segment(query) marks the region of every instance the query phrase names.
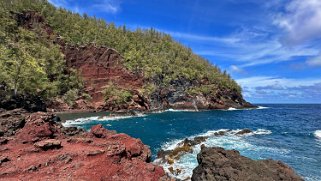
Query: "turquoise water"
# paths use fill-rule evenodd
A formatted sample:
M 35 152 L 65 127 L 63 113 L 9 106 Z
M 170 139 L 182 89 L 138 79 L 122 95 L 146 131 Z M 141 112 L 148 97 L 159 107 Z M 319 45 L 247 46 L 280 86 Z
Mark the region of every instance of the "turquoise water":
M 67 125 L 79 126 L 89 130 L 92 125 L 98 124 L 102 124 L 108 129 L 115 130 L 118 132 L 123 132 L 140 139 L 151 148 L 154 159 L 159 149 L 168 149 L 174 146 L 179 141 L 187 137 L 191 137 L 203 134 L 208 135 L 213 132 L 222 129 L 236 130 L 241 129 L 248 128 L 255 131 L 254 134 L 242 137 L 233 135 L 229 135 L 222 137 L 210 137 L 205 144 L 209 146 L 220 146 L 229 149 L 236 149 L 240 151 L 242 155 L 255 159 L 263 159 L 270 158 L 280 160 L 286 163 L 292 167 L 307 180 L 321 180 L 321 130 L 321 111 L 321 105 L 262 105 L 269 108 L 264 109 L 248 110 L 189 112 L 176 112 L 170 111 L 131 118 L 103 118 L 98 116 L 85 119 L 78 119 L 74 121 L 68 121 Z M 192 153 L 182 157 L 175 167 L 182 167 L 184 176 L 190 175 L 193 168 L 197 165 L 196 156 L 198 148 Z M 182 176 L 177 178 L 185 178 Z

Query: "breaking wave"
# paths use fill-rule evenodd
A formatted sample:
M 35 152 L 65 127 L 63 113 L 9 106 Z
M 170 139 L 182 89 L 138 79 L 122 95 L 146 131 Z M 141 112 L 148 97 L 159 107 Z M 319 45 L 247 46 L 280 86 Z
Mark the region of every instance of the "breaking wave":
M 193 169 L 198 165 L 197 159 L 197 155 L 200 151 L 200 146 L 203 144 L 208 147 L 216 147 L 214 146 L 222 147 L 226 149 L 236 149 L 242 153 L 242 151 L 256 153 L 259 155 L 260 152 L 271 152 L 281 154 L 287 154 L 289 150 L 255 145 L 251 144 L 246 138 L 249 136 L 258 135 L 265 135 L 273 133 L 269 130 L 263 129 L 258 129 L 254 131 L 247 133 L 241 134 L 243 135 L 237 134 L 243 129 L 229 130 L 225 129 L 221 129 L 217 130 L 208 131 L 204 133 L 189 137 L 187 138 L 191 140 L 197 137 L 208 137 L 205 141 L 192 147 L 193 151 L 190 153 L 184 153 L 179 159 L 174 161 L 174 163 L 170 164 L 161 160 L 162 159 L 156 159 L 154 162 L 164 167 L 165 171 L 170 175 L 175 178 L 184 180 L 185 179 L 190 180 L 192 173 Z M 172 150 L 180 146 L 184 139 L 176 139 L 162 144 L 162 150 Z M 180 173 L 171 173 L 170 169 L 171 170 L 176 170 L 178 169 Z M 224 132 L 224 135 L 219 135 L 217 134 Z
M 89 123 L 93 121 L 115 121 L 123 119 L 127 119 L 135 117 L 143 117 L 147 115 L 143 114 L 136 114 L 138 115 L 130 116 L 97 116 L 84 118 L 80 118 L 73 120 L 67 120 L 63 123 L 61 124 L 65 127 L 79 126 L 85 124 Z
M 314 136 L 319 139 L 321 139 L 321 130 L 317 130 L 314 132 Z
M 251 108 L 239 109 L 232 107 L 228 108 L 227 111 L 233 111 L 248 110 L 256 110 L 267 109 L 270 107 L 259 106 L 256 108 Z

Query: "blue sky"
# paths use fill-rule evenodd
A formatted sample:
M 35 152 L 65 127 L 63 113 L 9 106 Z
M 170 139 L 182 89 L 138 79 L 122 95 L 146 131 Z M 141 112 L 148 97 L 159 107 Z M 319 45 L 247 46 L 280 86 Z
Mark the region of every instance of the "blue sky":
M 207 59 L 212 63 L 229 72 L 243 88 L 243 94 L 248 101 L 256 103 L 321 103 L 321 0 L 212 0 L 90 0 L 49 0 L 52 4 L 81 14 L 84 13 L 104 19 L 108 22 L 113 22 L 117 25 L 125 25 L 131 29 L 152 27 L 171 35 L 178 41 L 191 48 L 196 53 Z

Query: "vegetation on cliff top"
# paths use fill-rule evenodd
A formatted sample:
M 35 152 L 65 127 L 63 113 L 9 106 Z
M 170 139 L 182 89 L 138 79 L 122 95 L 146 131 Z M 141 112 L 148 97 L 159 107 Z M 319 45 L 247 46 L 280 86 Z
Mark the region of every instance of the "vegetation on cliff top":
M 0 0 L 1 4 L 0 11 L 1 18 L 0 39 L 1 58 L 0 67 L 0 84 L 7 86 L 11 90 L 15 90 L 16 92 L 37 94 L 41 92 L 47 97 L 52 97 L 65 94 L 68 90 L 75 89 L 81 89 L 81 84 L 75 73 L 63 74 L 61 72 L 67 72 L 64 59 L 58 47 L 48 40 L 43 36 L 44 32 L 40 27 L 34 31 L 30 31 L 18 26 L 12 12 L 35 11 L 41 13 L 45 20 L 53 29 L 67 44 L 80 45 L 92 43 L 114 48 L 122 54 L 125 60 L 124 64 L 128 69 L 137 74 L 144 76 L 147 86 L 152 82 L 157 83 L 157 86 L 167 86 L 174 80 L 181 78 L 200 81 L 206 80 L 207 84 L 188 90 L 193 94 L 210 94 L 212 91 L 208 88 L 225 88 L 241 92 L 241 88 L 237 84 L 226 72 L 222 72 L 218 67 L 212 65 L 206 60 L 199 56 L 194 54 L 190 49 L 176 42 L 168 35 L 157 31 L 153 29 L 146 30 L 138 29 L 134 31 L 128 30 L 125 26 L 117 27 L 112 23 L 106 23 L 103 19 L 92 18 L 85 14 L 81 15 L 60 8 L 56 8 L 45 0 Z

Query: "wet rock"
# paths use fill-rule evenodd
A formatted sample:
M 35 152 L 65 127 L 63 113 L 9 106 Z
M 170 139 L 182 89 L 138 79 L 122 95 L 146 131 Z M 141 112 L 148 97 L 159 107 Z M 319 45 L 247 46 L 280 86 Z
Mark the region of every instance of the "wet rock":
M 236 135 L 242 135 L 252 133 L 252 130 L 248 129 L 244 129 L 236 133 Z
M 193 151 L 192 146 L 193 145 L 189 144 L 189 140 L 187 139 L 185 139 L 182 145 L 179 146 L 174 149 L 170 152 L 168 156 L 170 156 L 168 157 L 174 159 L 178 160 L 183 154 L 188 153 Z
M 50 139 L 41 141 L 35 143 L 34 146 L 43 150 L 56 149 L 58 149 L 62 147 L 61 145 L 61 141 L 53 139 Z
M 200 153 L 198 154 L 197 158 L 199 165 L 193 171 L 192 181 L 205 181 L 209 180 L 213 181 L 230 180 L 238 180 L 242 181 L 253 180 L 267 181 L 272 180 L 278 180 L 299 181 L 304 180 L 299 176 L 289 167 L 283 163 L 279 161 L 269 160 L 252 160 L 246 157 L 240 155 L 239 151 L 233 150 L 225 150 L 222 148 L 217 147 L 211 148 L 207 148 L 203 146 Z
M 157 158 L 159 158 L 163 160 L 165 160 L 165 157 L 170 154 L 170 152 L 173 150 L 161 150 L 163 149 L 159 150 L 157 154 Z
M 218 131 L 220 132 L 215 132 L 214 135 L 217 136 L 223 136 L 229 131 Z
M 194 141 L 192 145 L 196 145 L 206 141 L 207 138 L 208 140 L 208 137 L 204 136 L 199 136 L 197 137 L 196 137 L 192 140 Z
M 171 174 L 175 175 L 179 175 L 181 172 L 181 170 L 179 169 L 174 169 L 173 167 L 169 167 L 168 170 L 169 170 Z
M 198 136 L 196 137 L 191 140 L 186 138 L 182 143 L 179 143 L 185 145 L 194 146 L 199 144 L 205 141 L 207 141 L 205 140 L 209 138 L 206 136 Z

